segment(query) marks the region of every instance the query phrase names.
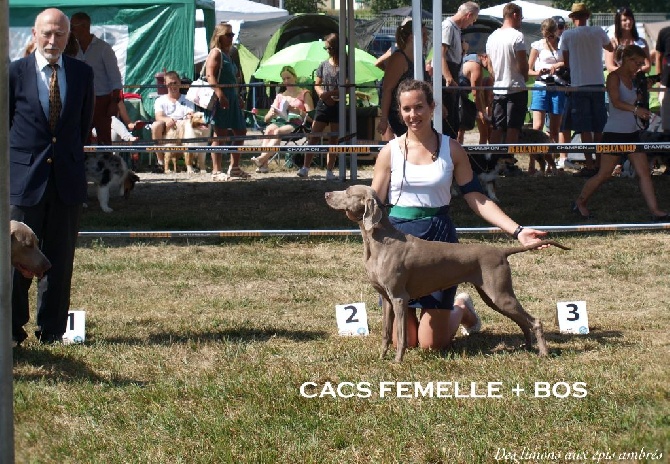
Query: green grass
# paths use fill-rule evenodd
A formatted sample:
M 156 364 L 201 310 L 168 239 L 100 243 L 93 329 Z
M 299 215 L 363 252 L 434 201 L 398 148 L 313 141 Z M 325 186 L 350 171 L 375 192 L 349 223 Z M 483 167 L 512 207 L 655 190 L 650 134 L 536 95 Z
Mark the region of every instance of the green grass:
M 359 238 L 285 238 L 185 241 L 83 240 L 77 251 L 71 307 L 87 310 L 87 342 L 79 346 L 39 346 L 32 338 L 14 353 L 15 445 L 17 462 L 44 463 L 79 462 L 133 463 L 292 462 L 331 463 L 489 463 L 506 453 L 538 453 L 522 462 L 588 462 L 601 451 L 616 454 L 608 463 L 631 457 L 620 453 L 658 450 L 664 457 L 622 462 L 667 462 L 670 439 L 668 336 L 670 296 L 667 290 L 669 235 L 664 232 L 555 235 L 573 250 L 531 252 L 511 257 L 516 293 L 527 311 L 543 319 L 550 355 L 547 359 L 521 348 L 523 338 L 517 326 L 474 299 L 483 321 L 483 332 L 468 338 L 457 337 L 451 350 L 442 353 L 409 350 L 402 364 L 379 358 L 381 320 L 376 295 L 364 276 Z M 173 220 L 193 229 L 355 227 L 322 205 L 324 182 L 280 181 L 216 184 L 217 194 L 171 195 L 162 187 L 162 202 L 154 201 L 150 184 L 134 192 L 128 203 L 111 203 L 118 210 L 108 216 L 98 212 L 94 201 L 81 229 L 165 229 Z M 565 206 L 583 180 L 567 179 L 504 179 L 499 189 L 506 210 L 525 224 L 576 223 Z M 501 382 L 500 398 L 380 397 L 380 382 L 459 382 L 468 389 L 473 381 L 481 393 L 489 382 Z M 646 217 L 633 181 L 616 179 L 599 194 L 599 218 L 643 221 Z M 367 303 L 370 337 L 338 337 L 334 305 L 358 301 Z M 591 333 L 583 336 L 559 334 L 555 321 L 556 301 L 586 300 Z M 587 397 L 545 398 L 533 394 L 535 382 L 584 382 Z M 344 393 L 357 393 L 345 383 L 370 385 L 370 397 L 301 397 L 300 386 L 314 381 L 317 394 L 326 385 L 345 385 Z M 480 225 L 457 198 L 453 210 L 459 226 Z M 463 237 L 464 242 L 486 240 L 500 246 L 513 243 L 503 236 Z M 662 202 L 667 200 L 668 177 L 654 177 Z M 210 206 L 206 212 L 190 207 L 196 200 Z M 570 459 L 567 453 L 584 453 L 584 459 Z M 526 390 L 517 397 L 511 390 L 518 385 Z

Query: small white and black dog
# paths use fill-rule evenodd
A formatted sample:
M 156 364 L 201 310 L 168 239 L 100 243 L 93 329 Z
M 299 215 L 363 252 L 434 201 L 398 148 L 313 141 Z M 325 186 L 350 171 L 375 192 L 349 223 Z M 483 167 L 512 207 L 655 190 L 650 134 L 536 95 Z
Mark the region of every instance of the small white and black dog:
M 85 165 L 87 181 L 94 183 L 97 187 L 97 195 L 100 206 L 104 212 L 109 213 L 113 211 L 109 206 L 110 187 L 118 186 L 120 195 L 127 199 L 131 190 L 140 179 L 132 170 L 128 169 L 126 163 L 118 154 L 106 152 L 99 152 L 101 153 L 88 154 Z
M 467 154 L 474 174 L 478 176 L 480 183 L 486 194 L 492 201 L 499 202 L 496 190 L 496 181 L 501 175 L 510 176 L 520 175 L 521 171 L 516 165 L 517 161 L 513 154 L 470 153 Z M 523 127 L 519 135 L 518 144 L 546 144 L 551 143 L 550 137 L 542 131 L 529 128 Z M 455 196 L 456 192 L 452 189 L 452 195 Z M 541 163 L 545 162 L 541 159 Z

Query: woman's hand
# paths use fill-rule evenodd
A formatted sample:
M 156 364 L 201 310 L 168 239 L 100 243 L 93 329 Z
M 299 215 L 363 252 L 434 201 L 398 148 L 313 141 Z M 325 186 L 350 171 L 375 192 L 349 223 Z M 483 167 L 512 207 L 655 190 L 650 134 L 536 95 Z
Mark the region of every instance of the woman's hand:
M 228 109 L 229 105 L 229 102 L 227 98 L 223 92 L 219 92 L 221 93 L 217 95 L 219 101 L 219 105 L 223 110 Z
M 337 102 L 333 99 L 334 93 L 334 91 L 331 91 L 327 92 L 322 92 L 319 99 L 323 100 L 326 105 L 331 106 L 335 105 Z
M 524 246 L 529 246 L 540 242 L 547 235 L 547 231 L 542 231 L 530 228 L 523 228 L 518 235 L 518 239 L 520 243 Z M 547 248 L 551 245 L 543 245 L 537 249 Z

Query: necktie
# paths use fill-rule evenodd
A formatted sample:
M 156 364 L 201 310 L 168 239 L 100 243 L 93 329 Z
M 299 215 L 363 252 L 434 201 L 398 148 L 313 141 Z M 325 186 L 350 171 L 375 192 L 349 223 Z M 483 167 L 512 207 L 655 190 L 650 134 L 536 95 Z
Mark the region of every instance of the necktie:
M 52 133 L 54 132 L 59 118 L 62 107 L 57 73 L 58 69 L 58 64 L 49 65 L 52 69 L 52 73 L 49 85 L 49 122 Z

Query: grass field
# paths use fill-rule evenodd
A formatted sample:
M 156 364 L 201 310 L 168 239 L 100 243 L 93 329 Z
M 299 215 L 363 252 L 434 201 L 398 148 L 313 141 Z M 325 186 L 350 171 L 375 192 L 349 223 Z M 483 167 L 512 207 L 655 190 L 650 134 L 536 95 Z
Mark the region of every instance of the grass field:
M 87 342 L 76 346 L 41 346 L 32 339 L 14 352 L 15 442 L 17 463 L 95 462 L 116 463 L 308 462 L 315 463 L 667 462 L 670 449 L 669 345 L 670 295 L 668 288 L 670 236 L 665 231 L 632 233 L 552 234 L 572 251 L 552 249 L 511 256 L 516 293 L 526 310 L 543 320 L 550 352 L 548 359 L 521 348 L 523 339 L 517 326 L 473 298 L 483 320 L 483 332 L 467 338 L 458 335 L 451 350 L 442 353 L 408 350 L 401 365 L 379 357 L 381 320 L 376 294 L 367 282 L 362 267 L 362 245 L 358 237 L 171 240 L 82 240 L 76 254 L 72 307 L 87 311 Z M 355 225 L 326 207 L 322 192 L 344 186 L 317 180 L 267 178 L 241 183 L 141 182 L 129 201 L 112 200 L 113 214 L 103 214 L 92 199 L 81 230 L 352 229 Z M 584 181 L 567 176 L 554 178 L 505 178 L 498 185 L 503 208 L 522 224 L 545 225 L 579 224 L 567 208 Z M 591 202 L 598 223 L 648 222 L 648 216 L 634 180 L 614 178 Z M 365 302 L 371 334 L 367 337 L 339 337 L 335 320 L 335 304 Z M 558 301 L 586 301 L 591 332 L 587 335 L 560 335 L 554 318 Z M 458 198 L 453 201 L 453 215 L 459 227 L 485 226 Z M 670 176 L 653 177 L 662 206 L 670 207 Z M 500 246 L 513 243 L 506 235 L 463 236 L 463 242 L 484 241 Z M 546 396 L 544 382 L 555 390 Z

